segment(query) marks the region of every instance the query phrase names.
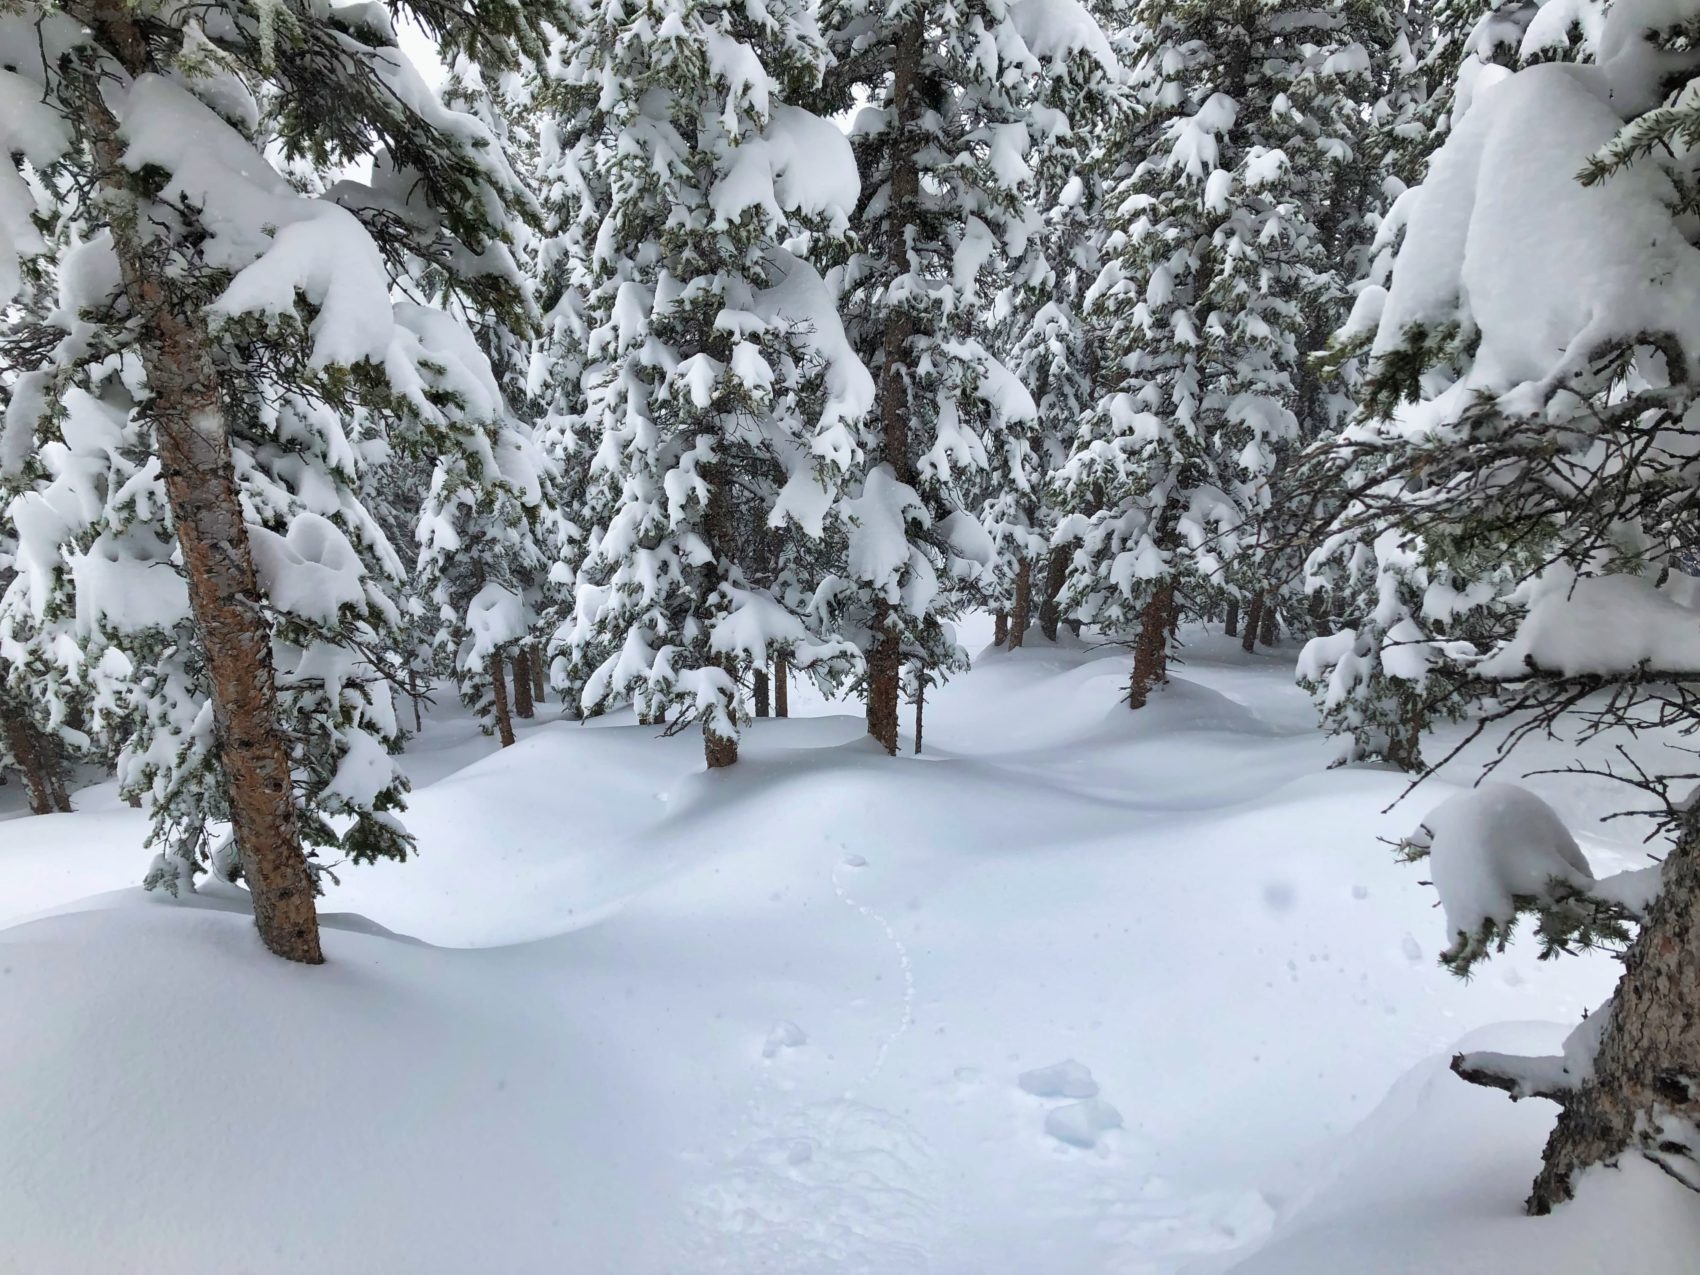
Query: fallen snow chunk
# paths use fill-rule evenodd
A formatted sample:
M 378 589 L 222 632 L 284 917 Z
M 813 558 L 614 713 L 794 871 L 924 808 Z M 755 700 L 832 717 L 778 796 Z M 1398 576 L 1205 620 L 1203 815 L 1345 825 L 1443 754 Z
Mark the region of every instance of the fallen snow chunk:
M 782 1049 L 797 1048 L 807 1043 L 806 1033 L 794 1022 L 782 1021 L 775 1024 L 768 1034 L 763 1047 L 763 1057 L 771 1059 L 777 1056 Z
M 861 868 L 867 866 L 867 861 L 864 856 L 857 854 L 852 854 L 845 857 L 842 861 L 843 865 L 852 868 Z
M 1095 1148 L 1102 1133 L 1123 1127 L 1123 1118 L 1116 1108 L 1102 1099 L 1094 1097 L 1054 1109 L 1047 1116 L 1045 1124 L 1046 1133 L 1064 1143 L 1081 1148 Z
M 1018 1078 L 1019 1087 L 1030 1094 L 1045 1098 L 1091 1099 L 1097 1096 L 1099 1088 L 1088 1067 L 1075 1060 L 1070 1059 L 1022 1073 Z

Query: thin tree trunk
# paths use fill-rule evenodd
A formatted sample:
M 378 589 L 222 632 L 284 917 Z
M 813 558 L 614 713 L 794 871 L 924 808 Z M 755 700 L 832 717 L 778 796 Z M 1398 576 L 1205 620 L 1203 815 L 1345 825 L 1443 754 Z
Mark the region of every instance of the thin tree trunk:
M 1226 605 L 1226 615 L 1224 625 L 1224 634 L 1230 638 L 1238 636 L 1240 617 L 1240 605 L 1237 598 L 1229 598 Z
M 88 125 L 107 194 L 113 243 L 128 304 L 141 329 L 140 355 L 150 391 L 144 408 L 153 425 L 166 492 L 187 578 L 190 604 L 206 661 L 216 738 L 235 844 L 263 943 L 278 956 L 305 963 L 322 963 L 313 882 L 299 835 L 289 754 L 280 721 L 270 641 L 238 492 L 224 409 L 224 394 L 201 307 L 174 295 L 162 263 L 145 252 L 129 175 L 120 163 L 124 145 L 91 77 L 85 97 Z M 152 69 L 134 8 L 124 0 L 107 0 L 87 8 L 100 37 L 134 76 Z
M 489 670 L 500 746 L 505 748 L 515 744 L 515 736 L 509 703 L 504 658 L 500 650 L 491 652 Z
M 522 645 L 516 651 L 513 662 L 513 705 L 515 714 L 522 719 L 534 719 L 535 713 L 532 697 L 532 681 L 531 658 L 528 646 Z
M 1274 647 L 1278 640 L 1278 611 L 1272 597 L 1264 600 L 1260 616 L 1259 641 L 1266 647 Z
M 1043 599 L 1039 609 L 1041 630 L 1046 639 L 1054 643 L 1058 639 L 1061 616 L 1060 596 L 1067 577 L 1069 554 L 1062 546 L 1051 549 L 1047 560 Z
M 909 273 L 910 231 L 921 223 L 921 186 L 916 151 L 923 144 L 918 125 L 929 104 L 921 99 L 919 80 L 924 39 L 923 22 L 913 19 L 899 32 L 893 63 L 891 130 L 891 171 L 888 186 L 886 253 L 889 268 L 898 276 Z M 886 318 L 878 393 L 883 459 L 899 482 L 910 483 L 908 381 L 915 322 L 905 305 L 891 305 Z M 892 755 L 897 754 L 903 623 L 883 599 L 876 604 L 872 618 L 874 638 L 868 657 L 866 720 L 868 732 Z
M 28 792 L 31 812 L 37 816 L 56 812 L 68 813 L 72 807 L 54 773 L 58 763 L 56 750 L 50 752 L 49 743 L 20 710 L 0 709 L 0 725 L 4 730 L 7 745 L 23 778 Z
M 528 646 L 534 703 L 539 704 L 546 703 L 546 695 L 547 683 L 545 665 L 541 649 L 535 642 Z
M 998 608 L 994 613 L 994 646 L 1002 648 L 1007 645 L 1009 637 L 1009 614 L 1004 608 Z
M 1032 560 L 1024 557 L 1018 570 L 1016 581 L 1013 610 L 1011 615 L 1008 641 L 1010 649 L 1015 649 L 1023 646 L 1030 621 L 1032 606 Z
M 1421 689 L 1413 689 L 1403 692 L 1400 720 L 1396 722 L 1390 735 L 1387 760 L 1404 772 L 1415 775 L 1424 770 L 1421 754 L 1421 740 L 1427 725 L 1426 704 Z
M 918 671 L 915 699 L 915 722 L 913 751 L 915 755 L 921 755 L 923 744 L 924 712 L 926 683 L 925 670 Z
M 757 667 L 753 673 L 753 691 L 755 714 L 756 718 L 767 718 L 769 714 L 770 682 L 766 667 Z
M 776 718 L 788 718 L 788 693 L 790 676 L 788 660 L 784 653 L 774 656 L 774 708 Z
M 1310 594 L 1310 613 L 1317 636 L 1331 636 L 1333 632 L 1329 617 L 1330 606 L 1326 590 L 1318 589 Z
M 1562 1111 L 1545 1147 L 1543 1165 L 1525 1206 L 1531 1214 L 1545 1214 L 1573 1196 L 1576 1175 L 1594 1164 L 1613 1163 L 1630 1150 L 1642 1154 L 1692 1188 L 1700 1189 L 1700 1172 L 1692 1130 L 1700 1123 L 1700 823 L 1691 819 L 1662 866 L 1660 892 L 1627 953 L 1593 1065 L 1578 1090 L 1549 1096 L 1562 1103 Z M 1453 1069 L 1468 1078 L 1482 1081 L 1461 1055 L 1453 1059 Z
M 1167 659 L 1172 608 L 1174 604 L 1174 587 L 1172 579 L 1166 579 L 1155 588 L 1142 613 L 1140 629 L 1136 642 L 1134 663 L 1130 681 L 1128 698 L 1131 709 L 1137 710 L 1147 703 L 1152 689 L 1166 679 Z
M 880 622 L 879 633 L 869 654 L 867 677 L 868 688 L 867 721 L 868 732 L 883 746 L 888 754 L 895 755 L 898 747 L 898 710 L 901 685 L 901 650 L 899 637 L 886 622 L 890 614 L 889 608 L 882 602 L 876 609 L 876 620 Z
M 1253 653 L 1261 624 L 1264 605 L 1262 594 L 1253 596 L 1248 607 L 1241 638 L 1242 649 L 1247 653 Z
M 422 693 L 421 680 L 417 669 L 410 668 L 408 689 L 415 719 L 415 734 L 422 732 Z

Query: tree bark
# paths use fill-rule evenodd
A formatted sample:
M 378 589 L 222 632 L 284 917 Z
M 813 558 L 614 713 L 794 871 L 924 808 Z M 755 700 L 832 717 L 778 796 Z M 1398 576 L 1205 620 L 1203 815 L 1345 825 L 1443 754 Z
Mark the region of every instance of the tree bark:
M 1420 775 L 1425 769 L 1421 754 L 1421 740 L 1427 725 L 1426 705 L 1421 689 L 1412 689 L 1402 692 L 1402 712 L 1390 735 L 1387 760 L 1407 774 Z
M 1009 637 L 1009 614 L 1004 608 L 998 608 L 994 613 L 994 646 L 1002 648 L 1007 645 Z
M 924 670 L 918 671 L 915 700 L 915 723 L 913 751 L 915 755 L 921 755 L 923 744 L 924 714 L 926 680 Z
M 19 709 L 0 709 L 0 726 L 4 731 L 7 745 L 25 782 L 32 814 L 70 813 L 71 805 L 59 772 L 60 764 L 57 748 Z
M 921 183 L 916 151 L 923 144 L 918 125 L 928 105 L 921 97 L 919 84 L 924 36 L 923 22 L 914 19 L 900 30 L 893 62 L 891 160 L 887 210 L 886 261 L 895 278 L 907 275 L 911 270 L 909 232 L 921 222 Z M 914 336 L 914 320 L 905 304 L 888 304 L 877 393 L 881 423 L 882 457 L 900 483 L 912 483 L 909 455 L 909 345 Z M 901 619 L 883 599 L 875 604 L 872 620 L 873 642 L 868 657 L 866 721 L 868 732 L 892 755 L 897 754 L 903 627 Z
M 1240 617 L 1240 606 L 1237 598 L 1231 598 L 1227 600 L 1224 627 L 1224 634 L 1230 638 L 1238 636 L 1238 632 Z
M 787 657 L 783 654 L 774 656 L 774 706 L 775 716 L 779 718 L 788 718 L 789 665 Z
M 1253 596 L 1248 607 L 1241 638 L 1242 649 L 1247 653 L 1253 653 L 1261 625 L 1264 605 L 1262 594 Z
M 757 667 L 753 673 L 753 693 L 755 714 L 756 718 L 767 718 L 769 714 L 770 684 L 768 672 L 764 667 Z
M 1010 618 L 1008 642 L 1010 649 L 1022 648 L 1030 622 L 1032 597 L 1032 560 L 1024 557 L 1017 572 L 1013 609 Z
M 418 669 L 410 668 L 408 673 L 409 681 L 408 689 L 415 719 L 415 735 L 422 731 L 422 716 L 421 705 L 423 696 Z
M 1317 589 L 1310 594 L 1310 613 L 1317 636 L 1327 637 L 1332 635 L 1333 629 L 1330 620 L 1330 603 L 1326 590 Z
M 1166 679 L 1171 614 L 1174 608 L 1174 585 L 1172 579 L 1165 579 L 1155 588 L 1142 613 L 1140 629 L 1136 642 L 1134 663 L 1130 681 L 1128 698 L 1131 709 L 1137 710 L 1147 703 L 1152 689 Z
M 529 720 L 536 717 L 532 697 L 532 674 L 530 653 L 528 646 L 520 646 L 514 655 L 513 668 L 514 695 L 513 700 L 514 712 L 519 718 Z
M 1276 645 L 1279 636 L 1278 623 L 1278 612 L 1272 598 L 1266 598 L 1260 611 L 1259 640 L 1265 647 L 1272 647 Z
M 149 254 L 144 245 L 131 181 L 120 162 L 124 146 L 91 74 L 85 93 L 86 121 L 108 200 L 113 243 L 128 304 L 141 329 L 140 355 L 150 391 L 144 407 L 153 426 L 167 497 L 182 554 L 191 608 L 206 660 L 217 746 L 235 844 L 263 943 L 277 955 L 307 964 L 323 962 L 314 902 L 314 885 L 299 835 L 289 754 L 281 727 L 270 640 L 238 492 L 224 408 L 224 393 L 199 299 L 174 297 L 162 257 Z M 132 76 L 152 70 L 133 6 L 122 0 L 105 0 L 85 7 L 101 42 L 118 56 Z
M 499 741 L 502 748 L 510 747 L 516 742 L 508 696 L 504 658 L 500 650 L 491 652 L 489 669 Z
M 546 704 L 546 674 L 545 665 L 541 649 L 535 642 L 528 645 L 533 697 L 535 704 Z
M 1061 619 L 1060 595 L 1066 581 L 1069 556 L 1063 546 L 1051 549 L 1047 562 L 1043 598 L 1039 611 L 1041 630 L 1047 640 L 1055 643 L 1058 638 Z
M 900 638 L 892 629 L 895 619 L 883 601 L 876 609 L 876 622 L 881 626 L 868 659 L 867 681 L 868 685 L 867 718 L 868 733 L 879 742 L 889 755 L 895 755 L 898 747 L 898 712 L 901 687 L 901 655 Z
M 1544 1150 L 1543 1165 L 1525 1207 L 1533 1214 L 1545 1214 L 1573 1196 L 1575 1175 L 1592 1165 L 1615 1162 L 1625 1151 L 1637 1150 L 1692 1188 L 1700 1189 L 1700 1170 L 1691 1132 L 1700 1120 L 1700 822 L 1691 818 L 1661 869 L 1662 888 L 1624 959 L 1625 969 L 1613 997 L 1591 1074 L 1578 1089 L 1562 1096 L 1562 1111 Z M 1454 1070 L 1464 1071 L 1462 1055 L 1453 1061 Z

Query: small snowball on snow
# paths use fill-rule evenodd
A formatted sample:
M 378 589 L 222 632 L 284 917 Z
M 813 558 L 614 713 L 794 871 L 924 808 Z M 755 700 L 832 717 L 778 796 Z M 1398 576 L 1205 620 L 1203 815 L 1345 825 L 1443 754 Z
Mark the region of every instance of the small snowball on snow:
M 1046 1116 L 1045 1132 L 1063 1143 L 1082 1148 L 1094 1148 L 1103 1133 L 1123 1127 L 1123 1118 L 1116 1108 L 1102 1099 L 1094 1097 L 1054 1109 Z
M 852 868 L 861 868 L 867 866 L 867 861 L 865 857 L 858 854 L 853 854 L 845 857 L 842 861 L 843 865 Z
M 1032 1095 L 1045 1098 L 1089 1099 L 1098 1096 L 1099 1088 L 1088 1067 L 1076 1060 L 1068 1059 L 1057 1063 L 1025 1072 L 1016 1079 L 1021 1089 Z

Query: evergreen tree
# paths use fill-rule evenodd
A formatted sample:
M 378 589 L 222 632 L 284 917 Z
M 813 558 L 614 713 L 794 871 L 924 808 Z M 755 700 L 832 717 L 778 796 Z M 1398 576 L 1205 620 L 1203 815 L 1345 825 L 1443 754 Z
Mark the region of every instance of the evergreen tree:
M 1250 592 L 1258 613 L 1247 630 L 1273 632 L 1279 595 L 1297 592 L 1298 562 L 1269 510 L 1287 450 L 1337 417 L 1341 406 L 1305 363 L 1342 318 L 1374 182 L 1361 137 L 1374 86 L 1372 50 L 1385 50 L 1391 35 L 1377 5 L 1205 5 L 1182 0 L 1148 4 L 1139 11 L 1140 111 L 1116 149 L 1132 157 L 1115 182 L 1104 268 L 1090 295 L 1108 345 L 1121 359 L 1058 478 L 1069 512 L 1058 538 L 1077 545 L 1066 586 L 1073 611 L 1108 630 L 1137 630 L 1129 703 L 1138 708 L 1164 676 L 1172 633 L 1186 609 L 1202 614 L 1224 587 Z
M 1057 32 L 1028 31 L 1044 67 L 1032 80 L 1025 107 L 1031 139 L 1029 201 L 1039 220 L 1024 257 L 1014 265 L 998 303 L 997 340 L 1011 371 L 1031 393 L 1038 409 L 1031 419 L 1010 421 L 1000 435 L 988 439 L 987 495 L 979 515 L 998 553 L 990 578 L 990 603 L 1008 614 L 1008 645 L 1023 646 L 1031 626 L 1048 612 L 1047 635 L 1056 640 L 1055 610 L 1064 554 L 1049 549 L 1059 515 L 1050 478 L 1067 457 L 1078 423 L 1094 400 L 1100 359 L 1084 305 L 1085 293 L 1100 269 L 1107 142 L 1115 133 L 1118 114 L 1128 106 L 1124 75 L 1108 38 L 1095 26 L 1082 25 Z M 1054 46 L 1042 41 L 1046 34 L 1064 41 Z
M 1025 458 L 1032 448 L 1009 434 L 1038 416 L 1031 394 L 993 352 L 992 305 L 1009 262 L 1023 262 L 1042 227 L 1029 201 L 1033 131 L 1022 85 L 1105 43 L 1094 21 L 1074 0 L 979 0 L 960 6 L 917 0 L 893 7 L 856 0 L 834 0 L 823 8 L 835 60 L 825 98 L 833 111 L 855 111 L 852 133 L 863 190 L 855 224 L 858 248 L 845 268 L 850 337 L 876 377 L 878 426 L 870 442 L 867 477 L 855 504 L 847 603 L 867 654 L 868 733 L 895 754 L 904 667 L 912 661 L 934 678 L 965 662 L 946 621 L 963 598 L 980 589 L 997 550 L 977 517 L 992 453 L 1013 473 L 1036 467 Z
M 308 847 L 333 847 L 354 860 L 404 853 L 409 839 L 394 818 L 406 785 L 393 764 L 396 588 L 404 567 L 360 498 L 360 458 L 378 429 L 387 447 L 445 456 L 479 451 L 498 417 L 484 358 L 463 328 L 437 310 L 391 300 L 391 280 L 435 268 L 478 310 L 513 311 L 515 272 L 502 240 L 518 186 L 478 121 L 444 109 L 404 60 L 383 10 L 237 1 L 193 7 L 97 0 L 51 5 L 9 0 L 0 13 L 1 60 L 35 103 L 13 149 L 70 195 L 53 351 L 13 387 L 0 466 L 24 491 L 10 506 L 24 567 L 5 601 L 12 633 L 53 623 L 76 641 L 78 677 L 121 682 L 130 734 L 118 763 L 122 786 L 150 795 L 161 853 L 149 878 L 174 887 L 211 853 L 209 828 L 230 824 L 230 866 L 245 878 L 266 945 L 292 960 L 320 961 Z M 498 66 L 536 40 L 545 7 L 493 0 L 448 12 L 435 5 L 403 6 L 443 43 Z M 372 180 L 328 182 L 329 174 L 369 157 Z M 13 252 L 42 250 L 8 228 Z
M 1432 560 L 1500 562 L 1517 587 L 1505 600 L 1528 614 L 1467 671 L 1516 725 L 1511 742 L 1578 712 L 1590 731 L 1692 724 L 1700 653 L 1692 649 L 1693 611 L 1681 603 L 1675 570 L 1693 545 L 1692 416 L 1700 340 L 1692 298 L 1700 287 L 1700 251 L 1693 232 L 1694 156 L 1671 143 L 1696 123 L 1690 97 L 1700 66 L 1691 37 L 1700 10 L 1619 4 L 1604 20 L 1596 72 L 1539 64 L 1503 77 L 1455 121 L 1414 205 L 1376 329 L 1366 390 L 1369 418 L 1352 439 L 1363 480 L 1352 493 L 1360 521 L 1431 547 Z M 1429 817 L 1411 849 L 1431 855 L 1453 941 L 1445 959 L 1462 972 L 1508 938 L 1519 912 L 1536 912 L 1538 937 L 1551 950 L 1623 941 L 1625 972 L 1613 997 L 1570 1038 L 1563 1057 L 1530 1061 L 1499 1055 L 1460 1055 L 1453 1068 L 1474 1082 L 1556 1101 L 1563 1108 L 1527 1206 L 1542 1214 L 1570 1197 L 1581 1169 L 1643 1154 L 1688 1185 L 1700 1186 L 1692 1064 L 1700 1049 L 1694 988 L 1700 985 L 1700 848 L 1690 774 L 1638 767 L 1622 777 L 1660 801 L 1672 842 L 1662 864 L 1633 879 L 1595 880 L 1554 815 L 1528 811 L 1510 819 L 1445 806 Z M 1487 908 L 1458 909 L 1460 881 L 1479 880 L 1484 856 L 1507 890 Z M 1517 829 L 1516 846 L 1482 839 L 1493 826 Z M 1549 268 L 1555 243 L 1565 245 L 1565 269 Z
M 565 29 L 551 56 L 544 149 L 554 242 L 541 261 L 556 277 L 548 302 L 552 341 L 581 346 L 548 381 L 551 433 L 560 449 L 589 456 L 575 529 L 584 539 L 572 623 L 558 639 L 568 685 L 582 678 L 585 711 L 632 699 L 644 720 L 701 726 L 710 768 L 732 764 L 744 720 L 743 681 L 782 650 L 799 668 L 844 657 L 826 608 L 787 575 L 775 544 L 797 534 L 817 543 L 844 534 L 843 486 L 861 467 L 860 421 L 872 398 L 867 373 L 845 343 L 832 291 L 805 255 L 820 256 L 843 236 L 858 188 L 849 149 L 838 129 L 798 105 L 818 84 L 827 53 L 812 8 L 791 3 L 756 11 L 729 4 L 676 4 L 630 12 L 607 8 Z

